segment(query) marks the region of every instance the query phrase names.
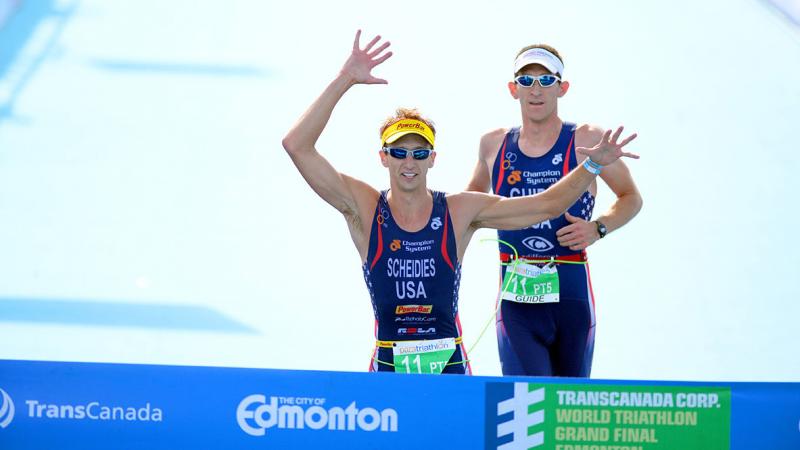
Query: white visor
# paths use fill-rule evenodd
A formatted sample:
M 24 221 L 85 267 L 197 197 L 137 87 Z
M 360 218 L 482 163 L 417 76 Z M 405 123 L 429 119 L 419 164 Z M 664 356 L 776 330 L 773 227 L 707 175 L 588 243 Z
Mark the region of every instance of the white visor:
M 532 64 L 538 64 L 543 66 L 552 73 L 556 73 L 563 76 L 564 65 L 553 53 L 541 48 L 534 48 L 526 51 L 517 57 L 514 63 L 514 74 L 518 73 L 525 66 Z

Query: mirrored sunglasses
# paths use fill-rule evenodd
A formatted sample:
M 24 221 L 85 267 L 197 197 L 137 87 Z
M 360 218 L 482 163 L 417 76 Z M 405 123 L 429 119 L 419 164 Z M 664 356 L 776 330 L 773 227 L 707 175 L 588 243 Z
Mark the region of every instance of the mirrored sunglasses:
M 531 87 L 537 80 L 541 87 L 549 87 L 553 85 L 558 81 L 561 81 L 559 77 L 555 75 L 549 74 L 538 75 L 540 76 L 526 75 L 521 75 L 515 78 L 515 82 L 519 85 L 525 87 Z
M 403 148 L 387 147 L 383 147 L 384 153 L 388 153 L 393 157 L 399 159 L 405 159 L 410 151 L 414 159 L 419 160 L 424 160 L 429 157 L 433 150 L 426 148 L 410 150 Z

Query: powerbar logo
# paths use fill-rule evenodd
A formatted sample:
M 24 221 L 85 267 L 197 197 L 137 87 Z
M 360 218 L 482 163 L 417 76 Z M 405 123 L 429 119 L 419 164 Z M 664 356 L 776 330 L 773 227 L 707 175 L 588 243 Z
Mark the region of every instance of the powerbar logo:
M 420 130 L 425 131 L 426 127 L 418 123 L 398 123 L 397 126 L 397 130 L 402 130 L 411 128 Z
M 318 399 L 298 397 L 281 397 L 280 407 L 278 397 L 271 396 L 268 404 L 265 395 L 254 394 L 246 397 L 239 403 L 236 414 L 237 423 L 244 432 L 253 436 L 264 436 L 266 429 L 274 427 L 281 429 L 300 429 L 307 428 L 318 430 L 325 428 L 338 431 L 353 431 L 357 430 L 369 431 L 396 432 L 398 428 L 398 413 L 390 407 L 379 411 L 370 407 L 358 409 L 355 401 L 345 408 L 337 406 L 326 409 L 321 406 L 325 403 L 325 399 Z
M 415 313 L 430 314 L 432 311 L 433 305 L 398 305 L 396 308 L 396 314 L 406 314 Z

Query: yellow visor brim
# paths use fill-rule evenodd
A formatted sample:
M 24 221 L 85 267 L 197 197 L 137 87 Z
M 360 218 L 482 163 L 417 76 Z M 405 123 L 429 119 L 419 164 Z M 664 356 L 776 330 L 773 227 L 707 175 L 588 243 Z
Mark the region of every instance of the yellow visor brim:
M 409 134 L 416 134 L 422 136 L 433 148 L 435 139 L 434 135 L 429 126 L 428 126 L 423 122 L 413 119 L 403 119 L 386 128 L 382 135 L 382 145 L 391 144 L 393 143 L 402 137 Z

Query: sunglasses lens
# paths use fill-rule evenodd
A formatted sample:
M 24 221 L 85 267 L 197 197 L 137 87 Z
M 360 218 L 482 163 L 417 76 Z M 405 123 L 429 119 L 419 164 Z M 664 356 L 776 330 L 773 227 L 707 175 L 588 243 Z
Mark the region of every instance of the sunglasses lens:
M 419 149 L 413 151 L 413 155 L 414 159 L 421 160 L 427 159 L 432 151 L 429 149 Z
M 548 87 L 553 85 L 559 80 L 557 76 L 553 75 L 544 75 L 536 76 L 526 75 L 522 75 L 517 77 L 515 81 L 520 85 L 524 87 L 531 87 L 538 80 L 541 87 Z
M 535 78 L 529 75 L 523 75 L 516 78 L 516 82 L 520 85 L 524 87 L 529 87 L 533 85 Z
M 407 155 L 407 150 L 402 148 L 389 148 L 389 152 L 392 157 L 399 159 L 405 159 Z
M 552 85 L 557 81 L 557 77 L 553 75 L 542 75 L 539 77 L 539 81 L 542 87 L 548 87 Z
M 409 150 L 402 148 L 384 147 L 384 152 L 390 154 L 393 158 L 400 159 L 406 159 L 409 152 Z M 427 149 L 423 148 L 423 149 L 410 150 L 414 159 L 419 160 L 426 160 L 430 155 L 433 149 Z

